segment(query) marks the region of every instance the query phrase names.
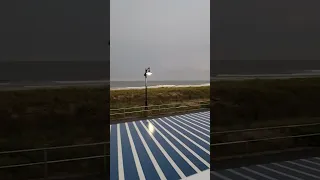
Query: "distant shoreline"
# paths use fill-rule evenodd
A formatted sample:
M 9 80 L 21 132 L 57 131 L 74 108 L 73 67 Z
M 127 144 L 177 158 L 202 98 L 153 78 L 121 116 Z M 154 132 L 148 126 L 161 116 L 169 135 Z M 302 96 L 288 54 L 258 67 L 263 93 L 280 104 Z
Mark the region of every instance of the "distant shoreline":
M 262 74 L 244 75 L 229 74 L 219 75 L 215 76 L 210 78 L 210 81 L 216 81 L 233 80 L 241 80 L 260 79 L 283 79 L 302 78 L 311 78 L 320 77 L 320 72 L 319 74 L 313 73 L 297 73 L 295 74 Z
M 52 81 L 44 82 L 46 81 L 38 82 L 10 82 L 0 81 L 0 91 L 30 90 L 35 89 L 49 89 L 72 88 L 103 88 L 110 87 L 110 90 L 126 90 L 141 89 L 145 88 L 143 81 L 118 81 L 96 80 L 90 81 Z M 244 75 L 228 74 L 218 75 L 210 78 L 210 81 L 148 81 L 148 88 L 169 88 L 173 87 L 177 88 L 190 87 L 195 87 L 210 86 L 210 83 L 211 82 L 218 81 L 249 80 L 256 79 L 280 79 L 303 78 L 309 78 L 320 77 L 320 73 L 298 73 L 294 74 L 270 74 Z
M 93 81 L 60 81 L 38 82 L 6 82 L 0 83 L 0 90 L 19 90 L 42 89 L 53 89 L 66 88 L 70 88 L 75 87 L 73 88 L 100 87 L 110 87 L 110 90 L 121 90 L 140 89 L 144 89 L 144 81 L 122 81 L 116 82 L 117 84 L 114 85 L 115 82 L 111 82 L 111 88 L 110 85 L 110 81 L 102 80 L 95 80 Z M 153 81 L 149 81 L 148 84 L 148 88 L 152 88 L 173 87 L 195 87 L 208 86 L 210 85 L 209 81 Z
M 191 87 L 199 87 L 210 86 L 210 83 L 205 83 L 207 84 L 191 85 L 160 85 L 152 86 L 148 86 L 148 88 L 176 88 Z M 143 89 L 146 87 L 121 87 L 119 88 L 110 88 L 110 90 L 126 90 L 139 89 Z

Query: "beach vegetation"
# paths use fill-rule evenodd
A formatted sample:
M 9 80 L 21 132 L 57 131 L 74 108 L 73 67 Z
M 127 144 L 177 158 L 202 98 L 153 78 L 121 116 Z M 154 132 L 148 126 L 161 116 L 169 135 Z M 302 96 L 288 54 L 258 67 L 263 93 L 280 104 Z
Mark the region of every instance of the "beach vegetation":
M 320 123 L 320 113 L 319 109 L 320 95 L 320 78 L 294 78 L 290 79 L 260 79 L 237 81 L 211 81 L 211 133 L 235 129 L 246 129 L 285 125 L 303 124 L 310 123 Z M 265 150 L 277 150 L 296 147 L 319 146 L 320 136 L 314 136 L 302 138 L 293 138 L 278 140 L 265 141 L 246 144 L 242 143 L 229 146 L 214 146 L 212 150 L 215 152 L 216 156 L 255 152 L 259 152 Z M 264 130 L 245 132 L 221 134 L 212 134 L 211 143 L 215 143 L 231 141 L 248 140 L 280 136 L 291 136 L 305 134 L 320 133 L 320 125 L 309 127 L 286 128 L 270 130 Z
M 124 108 L 144 105 L 144 89 L 117 90 L 109 92 L 109 87 L 71 87 L 68 88 L 43 89 L 0 91 L 0 117 L 1 121 L 0 132 L 0 152 L 5 151 L 12 150 L 36 148 L 102 142 L 109 141 L 110 134 L 108 133 L 110 120 L 109 113 L 109 108 Z M 208 87 L 164 88 L 150 88 L 148 91 L 149 105 L 168 104 L 174 103 L 179 104 L 201 100 L 210 98 L 210 88 Z M 103 159 L 79 162 L 77 161 L 53 165 L 49 166 L 52 172 L 73 171 L 92 172 L 102 170 L 98 168 L 103 167 Z M 92 148 L 72 148 L 54 151 L 50 151 L 49 156 L 50 160 L 100 155 L 103 153 L 104 146 L 97 146 Z M 31 153 L 22 153 L 6 155 L 0 155 L 0 166 L 12 164 L 27 163 L 35 162 L 43 160 L 43 151 Z M 0 172 L 0 177 L 4 178 L 8 175 L 18 179 L 19 173 L 25 176 L 27 171 L 31 175 L 37 175 L 31 178 L 37 178 L 42 175 L 43 169 L 42 165 L 25 168 L 15 168 Z M 110 150 L 107 148 L 107 155 Z

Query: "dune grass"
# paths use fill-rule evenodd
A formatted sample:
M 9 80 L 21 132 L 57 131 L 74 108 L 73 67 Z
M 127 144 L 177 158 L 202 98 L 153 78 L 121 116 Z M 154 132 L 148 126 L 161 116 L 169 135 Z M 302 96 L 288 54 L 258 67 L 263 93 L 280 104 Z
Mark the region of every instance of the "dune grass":
M 90 88 L 74 88 L 46 89 L 7 91 L 0 91 L 0 117 L 1 121 L 0 132 L 0 151 L 35 148 L 40 148 L 48 146 L 56 146 L 76 144 L 91 143 L 109 141 L 109 106 L 112 108 L 120 108 L 138 106 L 144 106 L 144 90 L 119 90 L 108 92 L 110 87 Z M 194 88 L 161 88 L 148 90 L 149 102 L 150 105 L 166 103 L 166 104 L 193 101 L 197 100 L 210 99 L 209 95 L 210 91 L 209 87 L 196 87 Z M 58 164 L 50 167 L 51 171 L 51 175 L 57 175 L 52 172 L 90 172 L 99 171 L 103 166 L 103 159 L 88 161 Z M 71 149 L 60 151 L 50 151 L 49 157 L 52 160 L 57 159 L 70 158 L 93 155 L 101 155 L 103 152 L 103 145 L 91 148 L 83 148 Z M 36 162 L 43 159 L 43 152 L 37 152 L 35 153 L 23 153 L 12 155 L 0 155 L 0 166 L 11 164 Z M 5 177 L 13 175 L 12 179 L 17 178 L 18 174 L 27 179 L 26 174 L 33 174 L 32 177 L 41 177 L 43 173 L 43 166 L 36 166 L 28 168 L 19 168 L 9 169 L 2 174 L 0 172 L 0 177 Z M 109 147 L 106 152 L 109 153 Z
M 59 145 L 76 144 L 105 141 L 109 139 L 108 128 L 110 119 L 108 108 L 120 108 L 144 105 L 144 90 L 113 90 L 108 94 L 108 87 L 100 88 L 77 88 L 47 89 L 16 91 L 0 91 L 0 118 L 2 122 L 0 129 L 0 151 L 7 150 Z M 149 105 L 190 102 L 211 99 L 211 130 L 215 131 L 290 124 L 299 124 L 309 122 L 320 122 L 320 78 L 296 78 L 298 79 L 229 81 L 217 81 L 211 82 L 211 87 L 164 88 L 148 89 Z M 243 133 L 211 138 L 211 143 L 245 139 L 253 139 L 257 138 L 315 132 L 320 132 L 318 126 L 311 129 L 297 129 L 290 131 L 283 131 Z M 258 147 L 269 147 L 275 149 L 295 146 L 308 143 L 312 143 L 320 140 L 315 138 L 308 141 L 294 140 L 283 142 L 270 142 L 249 147 L 255 150 L 264 150 Z M 239 153 L 244 147 L 215 149 L 216 154 L 226 154 Z M 19 156 L 2 162 L 24 162 L 26 157 Z M 91 153 L 102 152 L 102 149 L 87 150 Z M 66 156 L 77 153 L 71 152 L 65 152 Z
M 148 89 L 148 104 L 151 105 L 167 104 L 172 103 L 176 103 L 197 100 L 209 100 L 210 96 L 210 86 L 204 86 L 202 87 L 174 87 L 152 88 Z M 131 90 L 114 90 L 110 91 L 110 108 L 112 109 L 128 107 L 139 106 L 144 106 L 145 98 L 145 89 L 133 89 Z
M 17 150 L 22 149 L 41 148 L 45 147 L 98 142 L 106 141 L 107 136 L 106 133 L 108 125 L 108 97 L 107 88 L 64 88 L 60 89 L 45 89 L 29 90 L 7 91 L 0 91 L 0 117 L 1 121 L 0 132 L 0 151 Z M 98 172 L 101 168 L 97 166 L 103 163 L 102 159 L 81 161 L 76 161 L 69 163 L 61 163 L 49 166 L 50 171 L 48 175 L 52 176 L 59 175 L 67 175 L 62 172 Z M 96 146 L 92 148 L 73 148 L 61 150 L 49 151 L 48 156 L 49 160 L 55 160 L 69 158 L 83 157 L 93 155 L 101 155 L 103 152 L 103 146 Z M 3 179 L 38 178 L 43 176 L 44 169 L 42 165 L 33 166 L 1 170 L 0 175 Z M 0 155 L 0 166 L 13 164 L 28 163 L 43 161 L 44 156 L 42 150 L 37 152 Z
M 92 88 L 74 88 L 48 89 L 25 90 L 13 91 L 0 91 L 0 118 L 2 122 L 0 137 L 22 137 L 26 135 L 31 139 L 35 138 L 40 139 L 35 141 L 41 144 L 48 140 L 53 145 L 59 145 L 59 136 L 62 134 L 66 136 L 63 140 L 67 142 L 60 144 L 67 144 L 71 142 L 75 135 L 79 136 L 87 134 L 91 136 L 92 141 L 104 141 L 106 136 L 103 132 L 106 130 L 101 128 L 106 127 L 109 123 L 109 104 L 111 109 L 138 106 L 144 106 L 144 90 L 115 90 L 108 93 L 108 87 Z M 149 105 L 177 103 L 182 102 L 207 99 L 208 101 L 210 91 L 209 87 L 188 87 L 184 88 L 157 88 L 148 90 Z M 20 142 L 21 147 L 25 147 L 24 144 L 38 147 L 37 143 Z M 7 149 L 0 141 L 1 149 Z M 96 132 L 96 127 L 101 129 L 101 133 Z M 43 137 L 36 136 L 39 134 L 43 135 Z M 108 97 L 110 94 L 110 104 Z M 55 138 L 53 134 L 57 134 Z M 50 139 L 58 139 L 56 141 Z
M 210 86 L 205 87 L 182 87 L 152 88 L 148 89 L 148 112 L 143 112 L 145 104 L 145 89 L 121 90 L 114 90 L 110 92 L 111 101 L 110 105 L 111 111 L 111 121 L 117 120 L 125 118 L 138 118 L 145 117 L 146 113 L 150 116 L 165 115 L 173 114 L 179 112 L 184 111 L 195 110 L 205 107 L 198 102 L 205 101 L 209 102 L 210 98 Z M 130 107 L 132 108 L 124 110 L 128 113 L 126 113 L 124 117 L 123 114 L 116 115 L 115 113 L 119 113 L 123 112 L 123 110 L 115 110 L 121 108 L 127 108 Z M 159 109 L 160 107 L 157 105 L 161 105 L 161 111 Z
M 295 79 L 274 79 L 270 80 L 262 79 L 239 81 L 215 81 L 211 83 L 211 113 L 212 117 L 211 124 L 212 131 L 220 131 L 234 129 L 241 129 L 272 126 L 320 122 L 320 78 L 297 78 Z M 311 128 L 295 128 L 290 130 L 260 131 L 245 133 L 239 133 L 219 135 L 214 135 L 214 138 L 211 138 L 211 143 L 242 140 L 254 139 L 279 136 L 296 135 L 320 132 L 320 126 L 316 126 Z M 290 147 L 314 145 L 319 146 L 316 142 L 320 142 L 319 136 L 305 139 L 292 139 L 269 142 L 256 143 L 250 144 L 251 150 L 256 151 L 286 148 Z M 246 148 L 244 143 L 240 145 L 233 145 L 233 148 L 229 147 L 213 147 L 216 154 L 220 153 L 224 154 L 243 153 L 243 152 L 250 153 Z
M 218 125 L 245 124 L 250 124 L 251 122 L 264 121 L 272 119 L 307 117 L 320 117 L 319 104 L 320 106 L 320 78 L 298 78 L 297 79 L 265 80 L 228 81 L 212 82 L 211 96 L 211 100 L 214 101 L 212 111 L 214 119 L 213 124 Z

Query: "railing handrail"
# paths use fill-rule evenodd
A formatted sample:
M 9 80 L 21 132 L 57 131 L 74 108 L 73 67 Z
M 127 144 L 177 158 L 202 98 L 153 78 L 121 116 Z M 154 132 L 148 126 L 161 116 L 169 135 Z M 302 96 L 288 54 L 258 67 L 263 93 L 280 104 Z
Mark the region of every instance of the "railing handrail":
M 114 113 L 110 114 L 110 116 L 119 115 L 127 114 L 131 114 L 145 112 L 149 112 L 163 110 L 174 109 L 178 109 L 183 108 L 196 106 L 195 107 L 198 105 L 191 105 L 189 106 L 184 106 L 172 107 L 157 109 L 145 109 L 134 111 L 130 111 L 122 112 Z
M 44 177 L 47 178 L 48 176 L 48 164 L 61 163 L 74 161 L 78 161 L 96 159 L 104 159 L 104 168 L 106 172 L 107 170 L 107 164 L 106 157 L 111 155 L 107 153 L 106 145 L 110 143 L 111 142 L 98 142 L 100 143 L 80 144 L 76 145 L 60 146 L 53 147 L 39 148 L 20 150 L 12 151 L 6 151 L 0 152 L 0 155 L 14 153 L 29 152 L 42 151 L 44 158 L 42 161 L 28 163 L 24 163 L 7 165 L 0 166 L 0 170 L 3 169 L 14 168 L 31 166 L 42 165 L 44 166 Z M 80 147 L 83 147 L 94 146 L 97 145 L 104 145 L 104 150 L 102 155 L 94 155 L 82 157 L 73 158 L 69 158 L 52 160 L 48 160 L 48 150 L 57 149 Z
M 39 165 L 50 164 L 66 162 L 77 161 L 83 160 L 98 159 L 103 158 L 107 156 L 111 156 L 108 154 L 104 154 L 106 155 L 101 155 L 91 156 L 75 158 L 63 159 L 58 160 L 44 161 L 29 163 L 16 164 L 12 165 L 0 166 L 0 169 L 14 168 L 19 167 L 23 167 Z
M 290 125 L 274 126 L 267 127 L 255 128 L 244 129 L 230 130 L 224 131 L 212 132 L 209 134 L 221 134 L 230 133 L 247 132 L 254 131 L 267 130 L 271 130 L 285 128 L 302 127 L 311 126 L 315 126 L 320 125 L 320 123 L 308 123 L 306 124 L 298 124 Z
M 150 109 L 149 108 L 147 109 L 141 108 L 140 110 L 130 111 L 124 111 L 120 112 L 110 113 L 110 116 L 121 115 L 126 116 L 126 114 L 132 114 L 136 113 L 149 112 L 165 110 L 174 109 L 178 109 L 192 107 L 199 107 L 200 103 L 198 104 L 182 105 L 178 106 L 166 107 Z M 204 105 L 206 105 L 205 103 Z
M 169 103 L 167 104 L 154 105 L 142 106 L 128 107 L 124 108 L 110 109 L 110 111 L 118 111 L 123 110 L 136 109 L 141 108 L 141 109 L 146 107 L 151 108 L 149 107 L 154 107 L 169 106 L 173 106 L 178 104 L 182 104 L 180 103 Z M 203 103 L 207 103 L 209 102 L 210 104 L 210 100 L 204 100 L 200 101 L 190 101 L 190 103 L 199 103 L 197 104 Z
M 289 136 L 280 136 L 276 137 L 264 138 L 249 140 L 232 141 L 230 142 L 214 143 L 210 144 L 210 146 L 220 146 L 225 145 L 238 144 L 254 142 L 265 141 L 274 140 L 287 139 L 294 138 L 305 137 L 320 136 L 320 133 L 312 133 L 310 134 L 295 135 Z
M 60 146 L 45 147 L 39 148 L 22 149 L 18 150 L 5 151 L 1 151 L 0 154 L 0 155 L 7 154 L 17 153 L 32 152 L 39 151 L 50 150 L 63 149 L 72 148 L 81 147 L 85 147 L 101 145 L 105 145 L 111 143 L 109 142 L 99 142 L 97 143 L 81 144 L 72 145 Z

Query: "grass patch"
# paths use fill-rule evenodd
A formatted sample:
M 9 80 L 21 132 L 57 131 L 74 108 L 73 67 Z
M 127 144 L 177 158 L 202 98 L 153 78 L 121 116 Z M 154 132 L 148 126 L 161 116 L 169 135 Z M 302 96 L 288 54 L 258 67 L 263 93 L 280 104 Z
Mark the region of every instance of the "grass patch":
M 208 100 L 210 97 L 210 89 L 209 85 L 204 87 L 174 87 L 152 88 L 148 89 L 148 105 L 154 105 L 174 103 L 179 103 L 187 101 L 200 100 Z M 128 107 L 139 106 L 144 106 L 145 98 L 145 89 L 133 89 L 131 90 L 114 90 L 110 91 L 110 108 L 112 109 Z
M 214 131 L 230 129 L 243 129 L 255 127 L 259 127 L 274 126 L 288 124 L 301 124 L 311 122 L 320 122 L 320 113 L 319 109 L 320 101 L 320 78 L 297 78 L 295 79 L 262 79 L 238 81 L 217 81 L 211 82 L 211 102 L 213 102 L 211 108 L 211 114 L 212 118 L 211 125 Z M 249 145 L 249 152 L 244 145 L 246 144 L 236 145 L 232 147 L 221 147 L 220 150 L 215 149 L 214 152 L 223 152 L 224 155 L 229 154 L 243 153 L 242 149 L 249 153 L 252 151 L 257 151 L 286 148 L 299 146 L 318 145 L 313 142 L 320 142 L 319 136 L 307 139 L 299 140 L 294 139 L 275 141 L 271 142 L 253 143 Z M 305 134 L 317 132 L 320 132 L 320 126 L 315 127 L 299 129 L 271 131 L 259 131 L 247 133 L 242 133 L 219 136 L 217 135 L 211 139 L 211 143 L 239 140 L 257 139 L 263 137 L 271 137 L 289 135 Z
M 115 90 L 110 92 L 110 104 L 108 96 L 109 87 L 91 88 L 76 88 L 49 89 L 26 90 L 14 91 L 0 91 L 0 118 L 2 122 L 0 129 L 0 150 L 11 149 L 10 147 L 18 148 L 12 144 L 18 144 L 22 148 L 28 146 L 37 147 L 44 144 L 55 145 L 63 145 L 71 143 L 74 141 L 81 142 L 82 137 L 90 134 L 92 141 L 104 141 L 109 138 L 103 132 L 107 129 L 100 129 L 104 126 L 106 127 L 109 123 L 109 105 L 111 109 L 120 108 L 124 108 L 144 105 L 144 90 Z M 210 91 L 209 87 L 188 87 L 184 88 L 160 88 L 148 90 L 149 105 L 169 104 L 174 103 L 177 105 L 182 105 L 201 100 L 208 100 Z M 17 139 L 25 137 L 29 137 L 27 141 L 24 140 L 12 142 L 5 140 L 9 137 L 13 137 Z M 99 126 L 100 132 L 95 131 Z M 90 142 L 88 139 L 83 142 Z M 10 143 L 8 146 L 3 145 Z M 63 139 L 60 138 L 63 134 Z
M 47 146 L 56 146 L 100 142 L 105 141 L 109 141 L 109 136 L 108 132 L 110 119 L 109 114 L 109 106 L 112 108 L 121 108 L 144 105 L 144 90 L 119 90 L 111 91 L 109 100 L 109 87 L 101 87 L 81 88 L 71 87 L 73 88 L 49 89 L 23 90 L 11 91 L 0 91 L 0 117 L 1 121 L 0 132 L 0 152 L 4 151 L 21 149 L 40 148 Z M 148 90 L 149 105 L 166 104 L 176 103 L 181 105 L 186 102 L 189 103 L 200 100 L 209 100 L 209 95 L 210 91 L 209 87 L 190 87 L 186 88 L 161 88 Z M 91 160 L 81 162 L 65 163 L 49 166 L 49 175 L 66 175 L 62 172 L 89 172 L 100 171 L 103 167 L 103 159 Z M 103 152 L 103 145 L 91 148 L 86 148 L 70 149 L 62 151 L 52 151 L 48 152 L 50 160 L 56 160 L 60 159 L 94 155 L 101 155 Z M 21 163 L 29 163 L 43 160 L 43 152 L 37 152 L 35 153 L 21 153 L 13 155 L 0 155 L 0 166 Z M 26 174 L 33 174 L 29 177 L 39 177 L 43 176 L 43 166 L 39 165 L 33 167 L 8 169 L 7 171 L 1 170 L 0 177 L 7 179 L 12 179 L 27 178 Z
M 144 108 L 144 107 L 145 99 L 145 93 L 144 89 L 124 90 L 114 90 L 110 92 L 111 101 L 110 106 L 111 109 L 115 109 L 131 107 L 130 109 L 111 110 L 111 114 L 115 114 L 111 116 L 111 120 L 123 119 L 124 118 L 132 117 L 137 118 L 145 116 L 148 113 L 149 116 L 153 116 L 163 114 L 167 114 L 166 115 L 180 111 L 185 111 L 203 108 L 204 106 L 198 103 L 200 101 L 209 101 L 210 95 L 210 87 L 209 86 L 205 87 L 197 87 L 169 88 L 150 88 L 148 91 L 148 112 L 141 112 Z M 127 112 L 126 116 L 123 116 L 122 112 Z M 158 105 L 162 105 L 160 110 Z M 118 115 L 116 113 L 122 113 Z

